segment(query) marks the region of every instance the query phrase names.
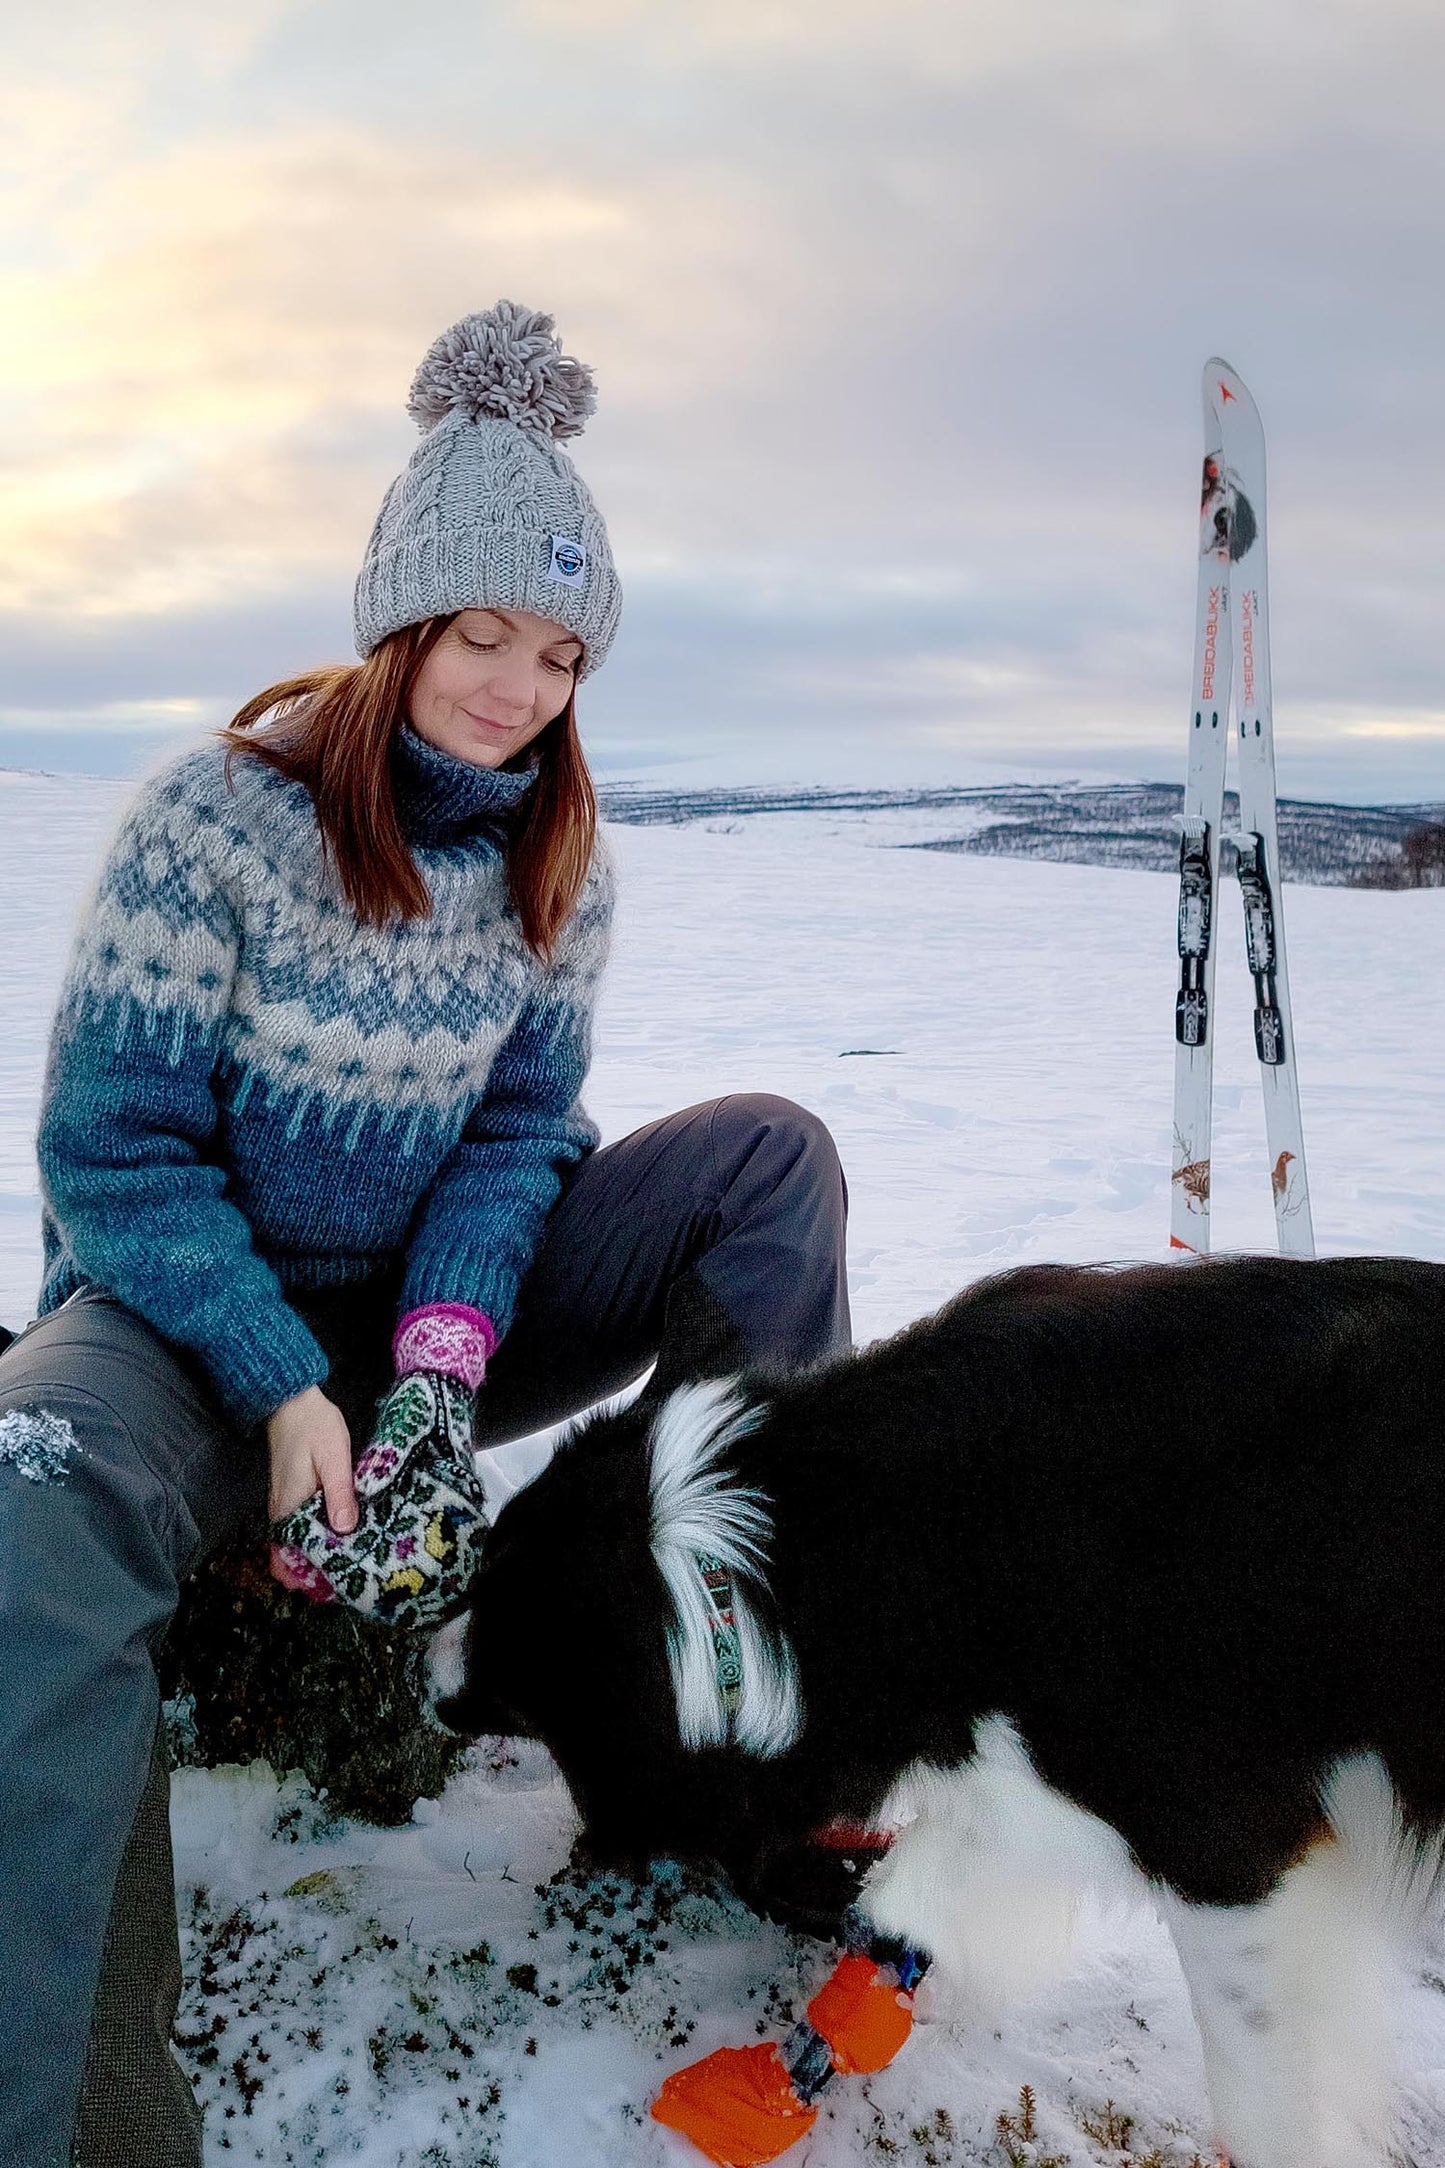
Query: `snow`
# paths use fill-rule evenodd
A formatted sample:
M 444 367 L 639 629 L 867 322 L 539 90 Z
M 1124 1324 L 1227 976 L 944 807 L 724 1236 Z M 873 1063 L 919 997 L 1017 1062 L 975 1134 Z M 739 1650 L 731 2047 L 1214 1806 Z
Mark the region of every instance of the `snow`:
M 612 829 L 623 888 L 588 1100 L 608 1139 L 673 1108 L 729 1091 L 770 1090 L 804 1101 L 830 1123 L 848 1178 L 855 1338 L 885 1334 L 984 1272 L 1025 1261 L 1159 1257 L 1168 1225 L 1175 884 L 1164 875 L 899 848 L 943 832 L 927 813 L 811 812 Z M 645 2113 L 662 2075 L 714 2047 L 781 2033 L 827 1970 L 819 1947 L 755 1919 L 723 1893 L 674 1878 L 642 1890 L 569 1881 L 570 1808 L 543 1753 L 485 1751 L 402 1831 L 328 1822 L 299 1783 L 259 1768 L 178 1774 L 173 1813 L 189 1980 L 181 2027 L 208 2112 L 208 2162 L 595 2168 L 697 2160 Z M 1163 1930 L 1146 1912 L 1087 1916 L 1071 1974 L 997 2024 L 969 2029 L 936 2012 L 890 2070 L 835 2086 L 797 2164 L 1003 2162 L 996 2119 L 1034 2089 L 1039 2139 L 1020 2154 L 1120 2164 L 1105 2105 L 1136 2118 L 1128 2149 L 1184 2167 L 1207 2143 L 1198 2050 L 1179 1973 Z M 1286 907 L 1311 1184 L 1320 1249 L 1445 1257 L 1445 1073 L 1437 1006 L 1445 967 L 1445 891 L 1290 890 Z M 26 1318 L 39 1274 L 33 1133 L 48 1022 L 75 913 L 128 785 L 0 774 L 0 1319 Z M 1221 934 L 1214 1230 L 1222 1247 L 1272 1247 L 1272 1223 L 1238 902 L 1226 891 Z M 1395 1999 L 1407 2144 L 1419 2168 L 1445 2168 L 1445 1945 L 1406 1958 Z M 490 1455 L 489 1486 L 500 1494 L 542 1462 L 545 1440 Z
M 80 1449 L 71 1423 L 43 1409 L 15 1408 L 0 1416 L 0 1463 L 14 1467 L 23 1478 L 34 1483 L 64 1482 L 68 1479 L 70 1455 Z

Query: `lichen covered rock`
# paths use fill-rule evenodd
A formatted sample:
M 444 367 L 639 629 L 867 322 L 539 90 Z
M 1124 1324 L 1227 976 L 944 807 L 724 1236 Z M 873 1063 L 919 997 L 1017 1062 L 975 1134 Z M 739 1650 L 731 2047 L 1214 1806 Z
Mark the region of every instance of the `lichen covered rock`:
M 466 1753 L 464 1743 L 434 1725 L 420 1693 L 420 1660 L 426 1637 L 378 1626 L 339 1605 L 318 1606 L 280 1587 L 269 1575 L 265 1544 L 230 1547 L 205 1563 L 187 1583 L 158 1662 L 175 1765 L 211 1767 L 263 1759 L 278 1773 L 300 1771 L 331 1811 L 391 1827 L 407 1822 L 418 1798 L 437 1796 Z

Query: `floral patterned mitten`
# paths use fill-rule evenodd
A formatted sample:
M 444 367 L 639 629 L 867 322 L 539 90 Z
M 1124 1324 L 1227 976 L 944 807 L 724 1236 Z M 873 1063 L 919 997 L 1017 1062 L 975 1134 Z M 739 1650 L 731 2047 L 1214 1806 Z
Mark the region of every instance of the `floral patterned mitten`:
M 471 1430 L 472 1401 L 496 1337 L 484 1314 L 454 1303 L 412 1312 L 399 1327 L 394 1346 L 400 1377 L 379 1406 L 374 1436 L 355 1468 L 358 1527 L 344 1536 L 330 1529 L 320 1493 L 273 1526 L 273 1573 L 317 1602 L 339 1600 L 382 1622 L 412 1628 L 432 1628 L 457 1606 L 476 1572 L 488 1526 L 483 1488 L 475 1469 Z

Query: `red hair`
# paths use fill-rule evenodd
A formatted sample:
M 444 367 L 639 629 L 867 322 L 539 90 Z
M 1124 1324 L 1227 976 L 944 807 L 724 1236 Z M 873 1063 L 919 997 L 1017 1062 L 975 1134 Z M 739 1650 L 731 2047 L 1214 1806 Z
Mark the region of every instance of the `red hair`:
M 227 744 L 226 775 L 237 752 L 244 752 L 305 785 L 313 801 L 324 849 L 359 920 L 374 924 L 429 915 L 431 897 L 402 829 L 391 785 L 390 750 L 423 662 L 457 612 L 401 627 L 358 664 L 326 665 L 270 686 L 244 704 L 217 735 Z M 596 841 L 596 795 L 577 733 L 573 691 L 560 715 L 545 727 L 527 750 L 539 762 L 536 779 L 513 820 L 506 853 L 509 892 L 529 947 L 546 962 L 585 882 Z M 275 721 L 260 735 L 255 727 L 275 710 Z

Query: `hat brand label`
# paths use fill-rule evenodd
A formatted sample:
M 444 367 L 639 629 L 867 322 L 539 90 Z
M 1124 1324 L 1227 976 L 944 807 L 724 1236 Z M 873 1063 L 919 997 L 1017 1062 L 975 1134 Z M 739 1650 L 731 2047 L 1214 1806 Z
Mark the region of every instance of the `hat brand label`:
M 581 544 L 567 537 L 552 535 L 550 564 L 546 577 L 547 581 L 579 587 L 583 584 L 586 566 L 586 552 Z

